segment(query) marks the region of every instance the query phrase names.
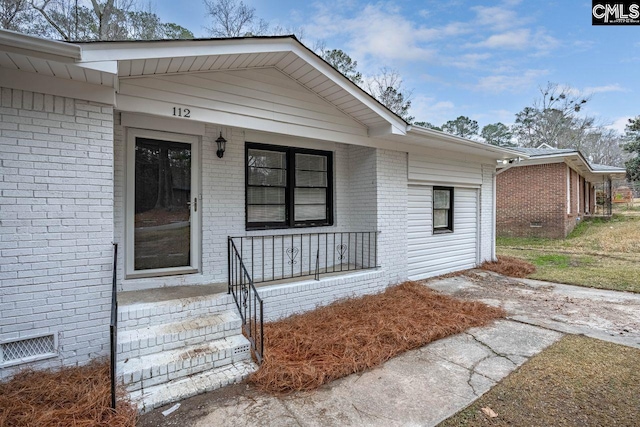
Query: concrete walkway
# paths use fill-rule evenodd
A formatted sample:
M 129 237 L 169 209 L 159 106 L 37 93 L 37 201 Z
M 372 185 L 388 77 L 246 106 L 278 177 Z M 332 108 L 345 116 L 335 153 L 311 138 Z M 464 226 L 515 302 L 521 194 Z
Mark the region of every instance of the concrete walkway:
M 335 381 L 315 392 L 297 393 L 290 396 L 276 397 L 257 392 L 243 385 L 183 401 L 181 408 L 166 417 L 155 411 L 142 417 L 141 426 L 358 426 L 433 426 L 464 408 L 519 366 L 567 333 L 580 333 L 636 347 L 640 346 L 640 295 L 513 279 L 485 272 L 474 272 L 469 275 L 427 282 L 427 285 L 444 293 L 506 307 L 511 318 L 432 343 L 420 349 L 405 353 L 372 370 Z
M 488 304 L 505 308 L 510 319 L 566 333 L 583 335 L 632 347 L 640 348 L 640 294 L 596 289 L 527 279 L 515 279 L 488 272 L 476 270 L 466 275 L 428 282 L 428 286 L 443 293 L 459 298 L 484 302 Z

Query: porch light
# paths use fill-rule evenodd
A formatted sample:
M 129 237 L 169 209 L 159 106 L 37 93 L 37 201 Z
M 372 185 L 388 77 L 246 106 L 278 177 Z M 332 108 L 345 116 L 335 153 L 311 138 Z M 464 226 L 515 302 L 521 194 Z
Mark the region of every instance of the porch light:
M 222 158 L 224 154 L 226 145 L 226 139 L 222 137 L 221 131 L 220 134 L 219 138 L 215 141 L 217 144 L 217 149 L 216 153 L 219 158 Z

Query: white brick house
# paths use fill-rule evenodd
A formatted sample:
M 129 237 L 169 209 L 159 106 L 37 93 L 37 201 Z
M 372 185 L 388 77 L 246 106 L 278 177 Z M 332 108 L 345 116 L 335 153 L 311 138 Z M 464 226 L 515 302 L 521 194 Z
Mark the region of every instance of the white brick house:
M 259 289 L 265 321 L 308 309 L 348 296 L 380 291 L 388 285 L 472 267 L 495 256 L 495 160 L 515 158 L 518 153 L 406 124 L 291 36 L 187 41 L 60 43 L 0 30 L 0 296 L 0 373 L 4 379 L 25 365 L 40 367 L 80 364 L 109 354 L 109 323 L 114 262 L 112 242 L 119 246 L 115 275 L 119 299 L 118 370 L 133 393 L 150 408 L 192 392 L 210 389 L 231 381 L 252 369 L 234 298 L 226 292 L 229 283 L 242 289 L 240 260 Z M 224 153 L 218 153 L 217 141 L 225 139 Z

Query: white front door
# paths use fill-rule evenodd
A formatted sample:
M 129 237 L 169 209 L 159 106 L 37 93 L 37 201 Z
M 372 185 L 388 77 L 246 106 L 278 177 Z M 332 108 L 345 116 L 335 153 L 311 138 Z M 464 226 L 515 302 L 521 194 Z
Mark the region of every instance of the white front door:
M 199 270 L 199 252 L 200 239 L 199 212 L 202 206 L 199 200 L 199 146 L 197 137 L 161 132 L 132 129 L 128 129 L 127 163 L 126 248 L 126 268 L 128 277 L 191 273 Z

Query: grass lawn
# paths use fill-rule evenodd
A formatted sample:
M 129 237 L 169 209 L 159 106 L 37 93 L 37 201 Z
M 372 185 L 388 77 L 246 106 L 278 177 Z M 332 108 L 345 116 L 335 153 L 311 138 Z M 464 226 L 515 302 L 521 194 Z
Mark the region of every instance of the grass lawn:
M 497 238 L 497 256 L 504 255 L 517 257 L 533 263 L 537 268 L 537 272 L 527 277 L 535 279 L 607 289 L 640 292 L 640 216 L 616 214 L 611 220 L 595 219 L 582 221 L 566 239 L 560 240 L 533 238 Z
M 637 426 L 640 418 L 640 370 L 636 369 L 640 361 L 640 350 L 581 336 L 568 335 L 531 359 L 470 406 L 441 423 L 438 427 L 472 426 Z M 482 413 L 482 408 L 489 408 L 498 416 L 492 418 Z

